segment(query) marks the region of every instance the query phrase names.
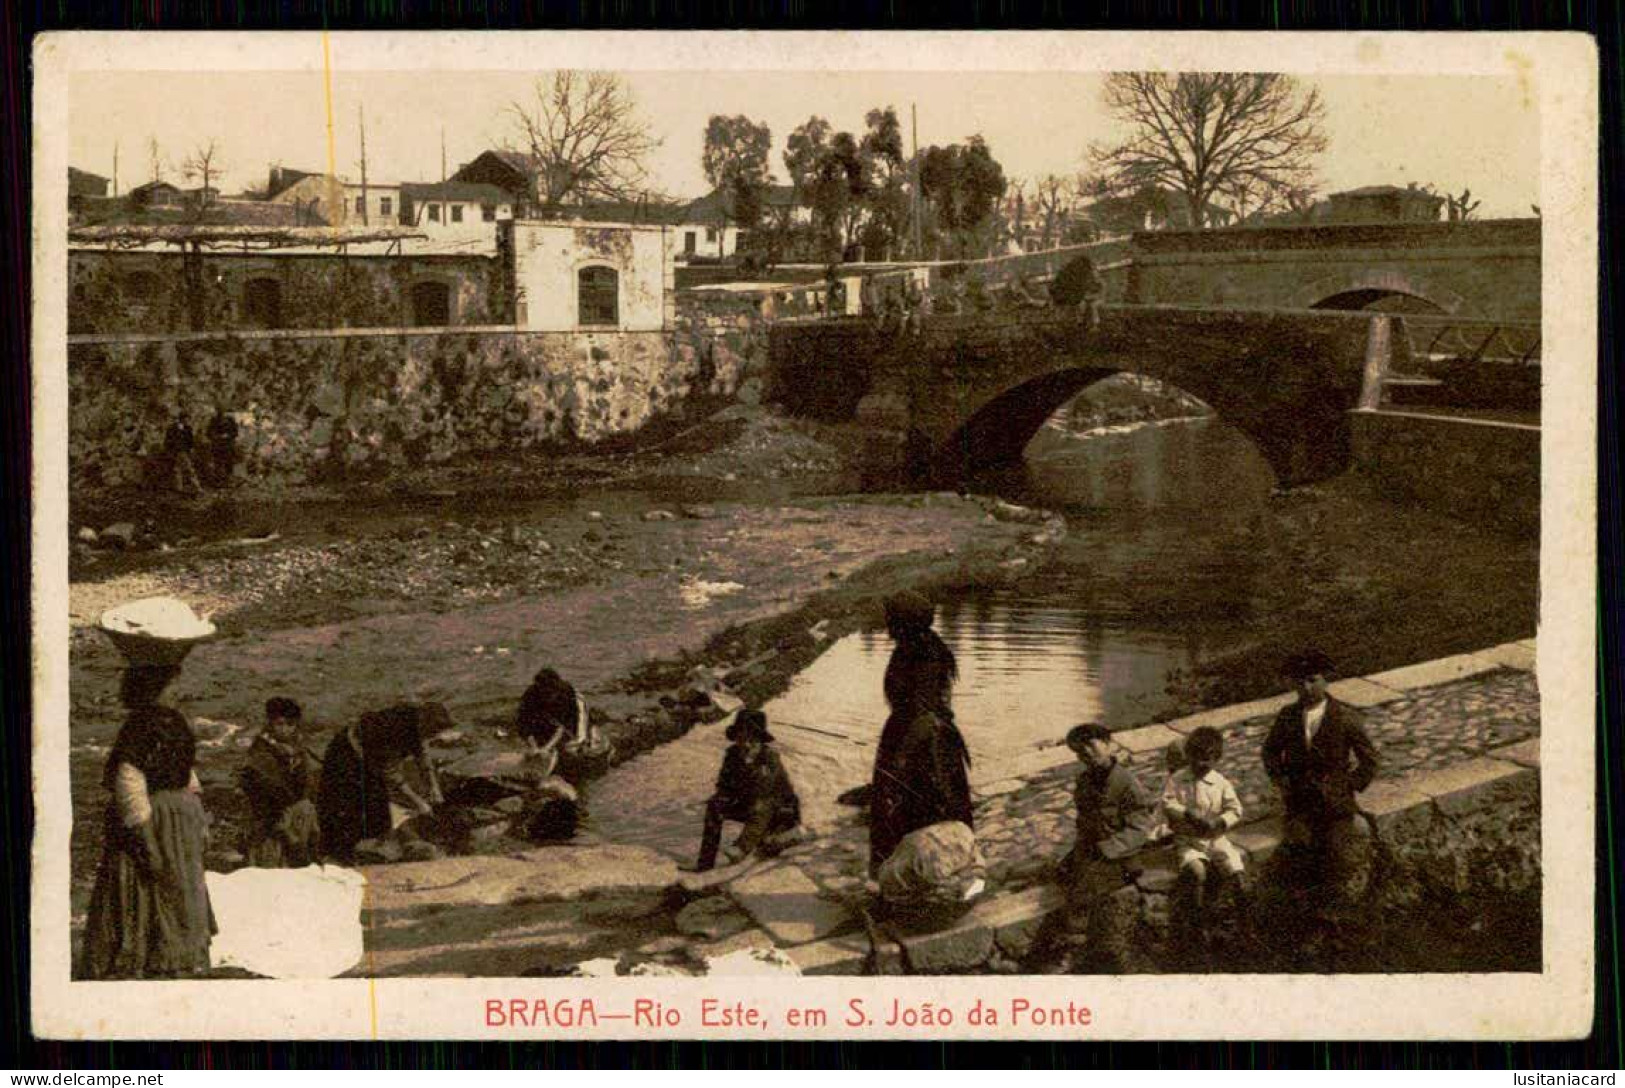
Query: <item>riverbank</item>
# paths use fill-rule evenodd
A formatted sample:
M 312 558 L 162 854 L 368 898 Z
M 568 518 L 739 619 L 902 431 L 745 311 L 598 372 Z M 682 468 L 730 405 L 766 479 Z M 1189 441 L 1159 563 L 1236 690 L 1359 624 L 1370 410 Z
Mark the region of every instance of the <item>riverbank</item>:
M 478 512 L 389 508 L 360 515 L 336 508 L 334 525 L 301 526 L 268 543 L 107 556 L 107 577 L 75 580 L 70 593 L 75 906 L 83 909 L 100 847 L 100 768 L 119 721 L 115 695 L 119 657 L 92 626 L 103 607 L 158 592 L 179 596 L 214 615 L 222 637 L 194 651 L 173 693 L 201 734 L 199 767 L 220 850 L 231 851 L 243 812 L 232 779 L 267 696 L 288 693 L 305 705 L 310 746 L 319 750 L 327 732 L 365 712 L 408 698 L 446 702 L 467 740 L 458 753 L 511 747 L 505 732 L 520 694 L 539 666 L 554 665 L 579 686 L 623 759 L 679 734 L 700 719 L 721 713 L 712 706 L 669 707 L 686 677 L 661 690 L 650 662 L 684 662 L 715 641 L 707 661 L 729 672 L 727 632 L 774 624 L 807 602 L 861 624 L 896 585 L 945 572 L 966 580 L 982 579 L 1035 551 L 1033 526 L 995 517 L 996 501 L 934 495 L 896 497 L 794 495 L 763 485 L 786 459 L 807 466 L 825 449 L 794 427 L 761 416 L 721 447 L 663 461 L 663 474 L 714 482 L 724 495 L 740 471 L 752 471 L 756 488 L 750 501 L 672 502 L 636 485 L 648 476 L 627 472 L 628 487 L 584 489 L 570 498 L 479 505 Z M 815 653 L 819 634 L 784 630 L 777 643 L 789 652 Z M 803 468 L 797 483 L 811 490 L 819 475 Z
M 1074 758 L 1062 749 L 974 771 L 977 834 L 988 864 L 989 891 L 963 919 L 932 933 L 883 928 L 878 945 L 860 921 L 867 830 L 852 813 L 816 826 L 816 837 L 778 856 L 702 875 L 679 875 L 674 862 L 645 847 L 585 846 L 533 851 L 512 859 L 454 860 L 369 869 L 374 901 L 366 920 L 369 957 L 355 975 L 565 974 L 589 960 L 593 972 L 643 975 L 725 973 L 726 957 L 751 952 L 801 974 L 1029 973 L 1054 969 L 1058 953 L 1045 943 L 1048 921 L 1061 905 L 1053 870 L 1072 840 Z M 1280 911 L 1292 909 L 1269 864 L 1282 838 L 1278 804 L 1257 755 L 1263 734 L 1289 696 L 1278 696 L 1116 734 L 1117 756 L 1151 787 L 1161 781 L 1165 749 L 1201 725 L 1218 728 L 1228 741 L 1223 767 L 1243 798 L 1245 820 L 1230 835 L 1248 858 L 1247 901 L 1223 923 L 1214 953 L 1194 959 L 1169 938 L 1174 853 L 1165 842 L 1135 856 L 1134 878 L 1110 904 L 1125 915 L 1128 971 L 1440 972 L 1540 970 L 1539 703 L 1531 639 L 1337 683 L 1335 696 L 1359 708 L 1382 761 L 1378 779 L 1360 798 L 1392 862 L 1370 875 L 1363 910 L 1337 960 L 1312 962 L 1281 942 Z M 594 854 L 621 859 L 591 877 Z
M 730 410 L 708 431 L 675 436 L 663 449 L 602 459 L 447 469 L 380 494 L 240 501 L 233 524 L 200 509 L 190 516 L 213 536 L 162 550 L 81 554 L 71 589 L 75 905 L 86 897 L 100 841 L 100 765 L 118 721 L 113 697 L 118 659 L 90 625 L 107 605 L 156 592 L 177 595 L 214 614 L 223 637 L 196 651 L 174 693 L 204 737 L 200 761 L 219 841 L 229 848 L 241 806 L 230 781 L 267 696 L 289 693 L 306 705 L 314 747 L 330 728 L 403 698 L 441 699 L 453 708 L 465 752 L 510 747 L 503 733 L 528 678 L 543 664 L 561 668 L 584 692 L 623 760 L 721 716 L 731 699 L 766 703 L 847 632 L 875 629 L 884 596 L 908 586 L 945 601 L 1005 590 L 1039 592 L 1184 629 L 1219 614 L 1254 634 L 1203 655 L 1188 673 L 1168 677 L 1174 715 L 1274 692 L 1279 655 L 1297 641 L 1316 641 L 1337 653 L 1344 672 L 1368 671 L 1533 633 L 1535 550 L 1447 520 L 1371 500 L 1355 479 L 1248 507 L 1238 518 L 1205 511 L 1188 525 L 1177 515 L 1168 531 L 1198 544 L 1171 564 L 1138 542 L 1147 525 L 1082 506 L 1059 518 L 987 497 L 847 494 L 840 450 L 827 434 L 756 411 Z M 241 538 L 250 520 L 277 515 L 275 540 Z M 694 698 L 696 686 L 729 698 Z

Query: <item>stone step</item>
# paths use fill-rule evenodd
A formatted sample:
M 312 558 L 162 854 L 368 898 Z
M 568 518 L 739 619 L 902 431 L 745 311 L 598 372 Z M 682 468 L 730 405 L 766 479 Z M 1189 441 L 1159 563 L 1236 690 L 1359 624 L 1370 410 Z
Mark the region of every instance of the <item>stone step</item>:
M 856 920 L 848 906 L 828 898 L 806 873 L 794 865 L 780 864 L 754 872 L 730 884 L 727 891 L 734 901 L 782 946 L 795 946 L 822 940 L 855 925 Z

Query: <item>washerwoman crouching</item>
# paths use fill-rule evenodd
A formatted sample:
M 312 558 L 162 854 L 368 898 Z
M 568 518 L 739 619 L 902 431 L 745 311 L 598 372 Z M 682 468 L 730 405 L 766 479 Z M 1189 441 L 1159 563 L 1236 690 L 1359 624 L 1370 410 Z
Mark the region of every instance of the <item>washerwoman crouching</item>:
M 328 745 L 321 771 L 317 803 L 323 854 L 342 863 L 351 863 L 362 840 L 383 838 L 414 815 L 430 815 L 443 800 L 434 768 L 426 753 L 426 739 L 452 727 L 449 713 L 441 703 L 403 704 L 361 716 L 355 725 L 336 734 Z M 408 762 L 416 764 L 427 787 L 427 796 L 420 795 L 406 775 Z

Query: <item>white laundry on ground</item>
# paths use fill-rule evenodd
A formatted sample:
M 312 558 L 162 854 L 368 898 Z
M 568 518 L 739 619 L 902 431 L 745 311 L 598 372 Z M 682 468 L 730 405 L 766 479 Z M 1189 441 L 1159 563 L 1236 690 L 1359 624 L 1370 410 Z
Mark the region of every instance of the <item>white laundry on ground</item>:
M 265 977 L 283 979 L 335 978 L 362 961 L 364 949 L 361 915 L 367 880 L 361 872 L 340 867 L 314 865 L 300 869 L 245 868 L 229 874 L 207 872 L 207 887 L 219 931 L 211 943 L 211 961 L 215 968 L 234 967 Z

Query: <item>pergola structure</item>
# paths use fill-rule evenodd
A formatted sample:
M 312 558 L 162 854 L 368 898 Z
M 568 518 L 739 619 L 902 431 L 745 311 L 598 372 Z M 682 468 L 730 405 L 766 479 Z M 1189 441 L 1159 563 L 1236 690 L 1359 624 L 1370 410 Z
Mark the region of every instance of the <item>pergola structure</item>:
M 402 227 L 307 227 L 189 224 L 102 224 L 70 227 L 69 244 L 102 246 L 115 249 L 136 249 L 156 245 L 173 245 L 185 250 L 235 250 L 246 252 L 296 248 L 332 248 L 343 254 L 353 245 L 387 243 L 386 254 L 398 254 L 402 240 L 428 237 L 421 232 Z

